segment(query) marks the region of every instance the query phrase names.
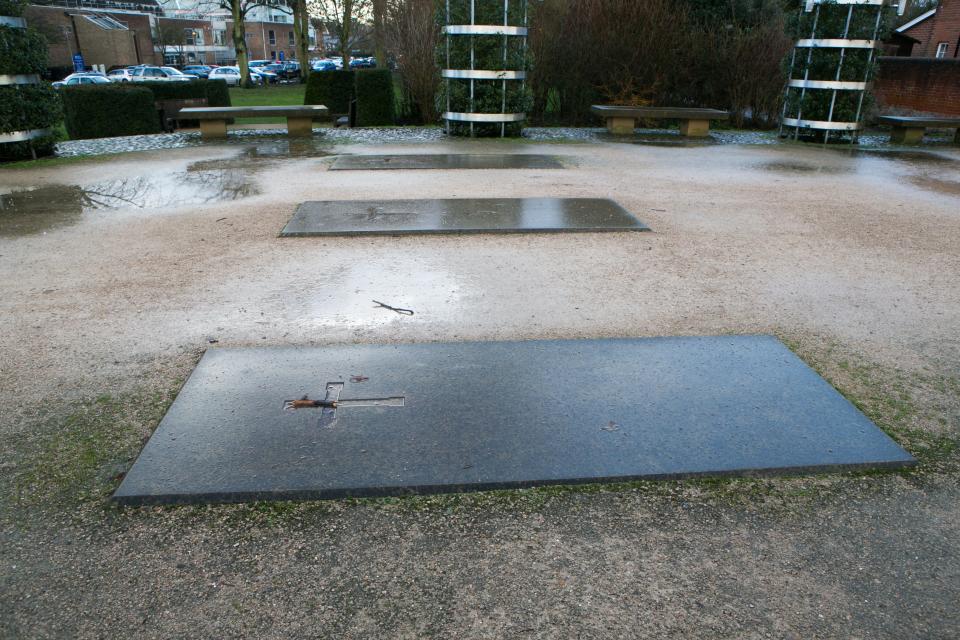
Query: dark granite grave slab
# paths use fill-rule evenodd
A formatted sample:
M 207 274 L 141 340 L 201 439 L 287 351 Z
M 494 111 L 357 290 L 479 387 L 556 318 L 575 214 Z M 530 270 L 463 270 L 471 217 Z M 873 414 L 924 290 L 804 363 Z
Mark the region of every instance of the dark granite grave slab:
M 122 504 L 179 503 L 394 495 L 647 478 L 768 474 L 904 467 L 916 461 L 775 338 L 766 336 L 709 337 L 279 348 L 213 349 L 206 353 L 113 497 Z M 339 407 L 312 406 L 314 402 L 340 402 Z M 311 407 L 288 409 L 293 400 Z
M 344 155 L 337 157 L 330 169 L 335 170 L 428 169 L 438 170 L 459 169 L 559 169 L 564 167 L 556 156 L 528 154 L 403 154 L 401 155 Z
M 472 233 L 573 232 L 596 231 L 650 231 L 647 227 L 612 200 L 580 198 L 524 198 L 520 199 L 466 199 L 304 202 L 280 234 L 285 237 L 339 235 L 390 235 L 436 233 Z

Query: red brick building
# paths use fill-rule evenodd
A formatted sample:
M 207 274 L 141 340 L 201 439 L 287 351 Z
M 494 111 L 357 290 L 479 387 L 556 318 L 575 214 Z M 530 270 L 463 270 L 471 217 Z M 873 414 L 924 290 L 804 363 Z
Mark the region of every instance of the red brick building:
M 937 7 L 896 28 L 895 33 L 916 40 L 908 54 L 911 57 L 939 58 L 943 59 L 960 58 L 960 0 L 941 0 Z

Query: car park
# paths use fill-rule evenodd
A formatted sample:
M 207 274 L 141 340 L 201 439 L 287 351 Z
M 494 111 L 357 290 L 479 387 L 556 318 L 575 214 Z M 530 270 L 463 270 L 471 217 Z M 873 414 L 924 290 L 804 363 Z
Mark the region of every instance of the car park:
M 68 75 L 64 80 L 52 83 L 53 88 L 59 88 L 65 86 L 92 85 L 95 84 L 111 84 L 111 81 L 101 73 L 97 72 L 79 72 Z
M 170 81 L 174 82 L 181 81 L 190 81 L 191 77 L 184 74 L 170 67 L 142 66 L 134 69 L 132 75 L 131 82 L 137 82 L 160 81 Z

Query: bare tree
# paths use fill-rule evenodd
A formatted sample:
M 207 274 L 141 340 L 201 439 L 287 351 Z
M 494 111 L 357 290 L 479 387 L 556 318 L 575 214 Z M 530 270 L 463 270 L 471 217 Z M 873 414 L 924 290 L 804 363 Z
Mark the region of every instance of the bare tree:
M 184 47 L 187 41 L 186 31 L 182 26 L 175 23 L 160 21 L 157 28 L 156 37 L 156 43 L 160 49 L 163 59 L 162 63 L 166 62 L 165 57 L 167 53 L 168 49 L 173 49 L 176 54 L 177 64 L 183 64 L 184 60 Z
M 366 37 L 365 29 L 359 27 L 361 22 L 370 13 L 371 0 L 308 0 L 310 7 L 310 12 L 321 19 L 328 29 L 339 41 L 340 52 L 343 59 L 343 67 L 348 69 L 352 50 L 357 43 Z
M 385 21 L 387 9 L 387 0 L 372 0 L 373 36 L 376 63 L 379 68 L 387 68 L 385 33 Z
M 310 21 L 308 11 L 307 0 L 287 0 L 293 15 L 293 19 L 296 51 L 300 64 L 300 74 L 301 82 L 306 82 L 309 76 L 311 70 L 309 56 L 309 35 Z
M 384 32 L 386 47 L 396 60 L 405 91 L 416 106 L 424 123 L 435 123 L 438 117 L 436 97 L 439 86 L 439 70 L 435 55 L 441 30 L 435 19 L 434 0 L 389 0 L 386 9 Z

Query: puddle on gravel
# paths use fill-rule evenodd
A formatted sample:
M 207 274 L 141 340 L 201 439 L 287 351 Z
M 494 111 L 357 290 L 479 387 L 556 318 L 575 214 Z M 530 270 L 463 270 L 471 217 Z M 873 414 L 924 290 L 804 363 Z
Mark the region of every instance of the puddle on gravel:
M 754 166 L 760 170 L 782 173 L 827 173 L 848 172 L 852 169 L 848 167 L 839 167 L 834 164 L 826 165 L 818 165 L 810 163 L 791 161 L 769 161 Z
M 188 167 L 187 171 L 109 180 L 81 186 L 58 184 L 0 192 L 0 237 L 22 236 L 53 230 L 79 222 L 83 214 L 99 210 L 144 210 L 206 204 L 238 200 L 258 194 L 260 190 L 251 179 L 249 172 L 239 169 L 209 169 Z
M 948 164 L 955 163 L 958 161 L 950 157 L 933 152 L 905 150 L 862 149 L 843 149 L 836 152 L 852 157 L 859 157 L 883 159 L 904 162 L 912 164 Z
M 913 184 L 923 189 L 949 195 L 960 196 L 960 181 L 948 180 L 940 179 L 927 176 L 916 176 L 910 179 Z

